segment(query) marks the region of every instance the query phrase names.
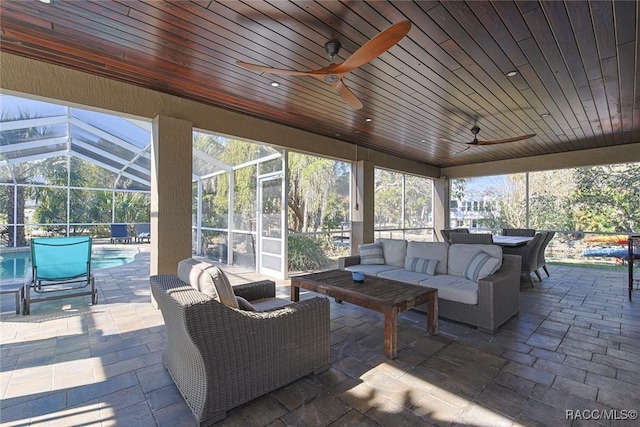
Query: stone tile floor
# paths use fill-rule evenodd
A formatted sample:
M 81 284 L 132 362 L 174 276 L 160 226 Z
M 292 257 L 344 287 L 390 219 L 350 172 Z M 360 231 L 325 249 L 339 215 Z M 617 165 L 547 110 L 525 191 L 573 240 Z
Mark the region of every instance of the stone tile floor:
M 383 320 L 380 314 L 345 303 L 331 303 L 332 368 L 317 376 L 309 376 L 228 412 L 226 419 L 218 425 L 243 426 L 501 426 L 638 425 L 638 420 L 630 419 L 640 406 L 640 302 L 629 302 L 624 287 L 626 273 L 551 265 L 551 275 L 533 288 L 522 285 L 521 313 L 493 335 L 441 319 L 437 336 L 426 336 L 426 315 L 412 311 L 399 315 L 399 357 L 391 362 L 383 357 Z M 89 306 L 88 297 L 77 297 L 32 305 L 31 316 L 15 315 L 12 295 L 2 295 L 0 321 L 0 423 L 4 426 L 44 425 L 49 426 L 195 426 L 189 410 L 163 366 L 161 356 L 165 337 L 162 315 L 151 307 L 148 286 L 149 264 L 148 246 L 141 245 L 135 261 L 125 266 L 94 271 L 99 284 L 99 305 Z M 260 277 L 236 268 L 226 268 L 233 284 L 254 280 Z M 277 283 L 280 296 L 289 297 L 288 280 Z

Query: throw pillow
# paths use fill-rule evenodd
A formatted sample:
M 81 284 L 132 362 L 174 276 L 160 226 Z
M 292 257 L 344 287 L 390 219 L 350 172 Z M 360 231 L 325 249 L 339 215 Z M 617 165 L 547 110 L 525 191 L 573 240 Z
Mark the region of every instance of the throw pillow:
M 496 272 L 499 268 L 501 264 L 501 260 L 497 257 L 493 257 L 486 253 L 481 251 L 473 255 L 464 271 L 464 276 L 470 280 L 476 282 L 480 279 L 488 276 Z
M 436 267 L 439 261 L 430 259 L 414 257 L 408 257 L 405 262 L 405 270 L 415 272 L 426 274 L 433 276 L 435 272 Z
M 238 304 L 232 289 L 231 285 L 223 271 L 216 266 L 208 262 L 189 258 L 179 262 L 178 267 L 178 277 L 183 281 L 190 284 L 192 287 L 205 294 L 230 307 L 238 308 Z
M 250 311 L 256 311 L 255 307 L 247 300 L 245 298 L 238 296 L 236 296 L 236 298 L 238 305 L 241 310 Z
M 367 244 L 360 244 L 358 248 L 359 248 L 360 260 L 360 264 L 376 265 L 385 264 L 382 245 L 379 243 L 371 243 Z

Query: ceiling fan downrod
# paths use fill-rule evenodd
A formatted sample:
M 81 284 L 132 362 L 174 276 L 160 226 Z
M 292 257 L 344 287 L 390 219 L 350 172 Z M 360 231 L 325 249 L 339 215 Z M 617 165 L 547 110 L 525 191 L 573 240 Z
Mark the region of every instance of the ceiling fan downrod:
M 480 131 L 480 129 L 478 126 L 474 126 L 473 128 L 472 126 L 471 132 L 472 132 L 474 136 L 474 141 L 473 139 L 472 143 L 478 143 L 478 138 L 477 136 Z

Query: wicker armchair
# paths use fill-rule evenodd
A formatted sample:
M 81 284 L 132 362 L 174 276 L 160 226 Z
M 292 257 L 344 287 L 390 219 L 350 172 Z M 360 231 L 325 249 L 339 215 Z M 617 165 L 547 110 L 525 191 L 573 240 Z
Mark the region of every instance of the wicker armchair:
M 263 312 L 247 311 L 229 307 L 195 289 L 175 276 L 164 274 L 150 277 L 151 291 L 162 313 L 166 327 L 166 345 L 162 356 L 165 365 L 200 426 L 209 425 L 224 418 L 228 410 L 285 385 L 310 373 L 318 373 L 328 368 L 330 363 L 330 327 L 329 302 L 326 298 L 318 297 L 290 304 L 282 308 Z M 248 300 L 275 297 L 275 282 L 263 281 L 233 287 L 234 293 Z
M 461 243 L 464 244 L 493 244 L 493 239 L 492 234 L 488 233 L 463 233 L 453 232 L 449 234 L 451 244 Z

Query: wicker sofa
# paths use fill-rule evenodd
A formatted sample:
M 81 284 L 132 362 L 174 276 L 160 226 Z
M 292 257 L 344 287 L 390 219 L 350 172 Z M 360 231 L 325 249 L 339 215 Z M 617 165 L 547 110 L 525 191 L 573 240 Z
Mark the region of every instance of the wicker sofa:
M 166 344 L 163 354 L 163 362 L 200 426 L 204 426 L 222 420 L 228 410 L 285 385 L 311 373 L 318 373 L 328 369 L 330 362 L 330 330 L 329 301 L 322 296 L 282 306 L 281 301 L 275 303 L 276 308 L 266 311 L 251 311 L 230 307 L 219 300 L 198 290 L 195 281 L 200 281 L 206 274 L 198 271 L 188 283 L 173 275 L 159 275 L 150 277 L 151 291 L 162 313 L 166 327 Z M 259 301 L 269 303 L 275 301 L 275 282 L 261 281 L 232 287 L 233 293 L 250 302 Z
M 501 247 L 494 245 L 470 244 L 451 244 L 440 242 L 414 242 L 398 239 L 379 239 L 375 241 L 382 246 L 383 262 L 375 259 L 368 264 L 362 264 L 360 255 L 339 258 L 339 268 L 351 271 L 361 271 L 367 274 L 438 289 L 438 311 L 439 317 L 472 325 L 485 332 L 493 333 L 504 323 L 519 312 L 519 300 L 521 261 L 519 256 L 503 254 Z M 467 267 L 478 252 L 483 252 L 501 260 L 498 270 L 487 276 L 479 275 L 476 280 L 471 280 L 465 275 Z M 436 261 L 429 272 L 425 260 Z M 426 304 L 415 309 L 426 312 Z M 427 269 L 411 268 L 417 265 Z M 368 253 L 364 258 L 370 258 Z

